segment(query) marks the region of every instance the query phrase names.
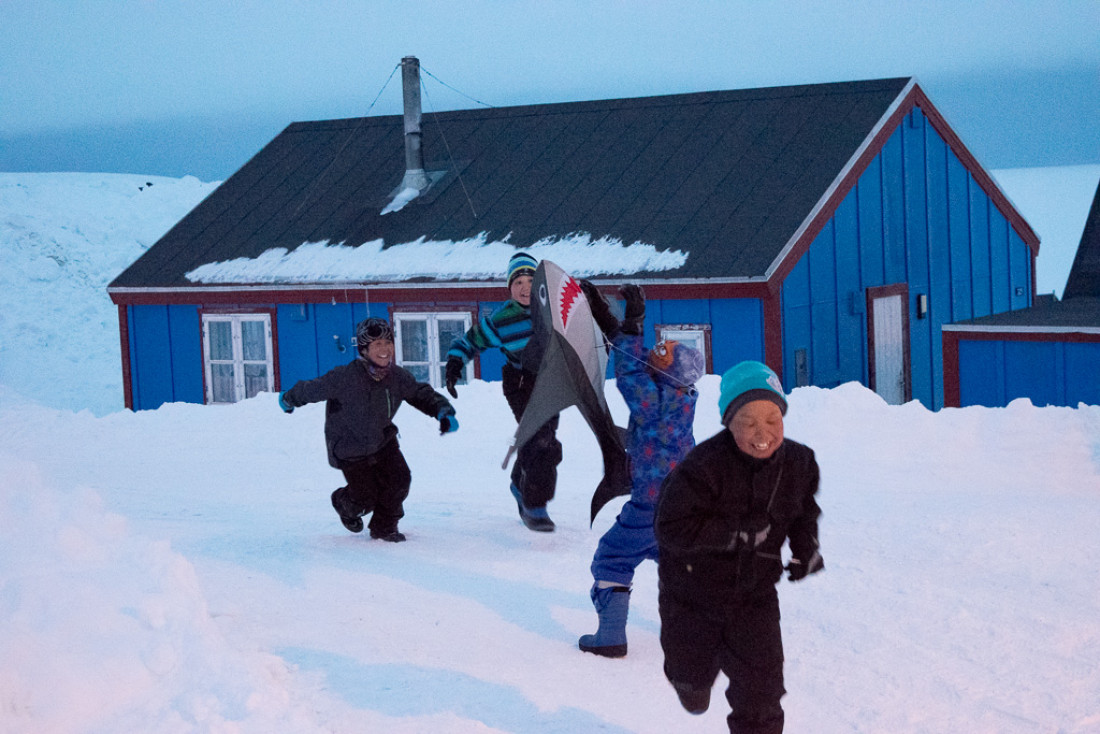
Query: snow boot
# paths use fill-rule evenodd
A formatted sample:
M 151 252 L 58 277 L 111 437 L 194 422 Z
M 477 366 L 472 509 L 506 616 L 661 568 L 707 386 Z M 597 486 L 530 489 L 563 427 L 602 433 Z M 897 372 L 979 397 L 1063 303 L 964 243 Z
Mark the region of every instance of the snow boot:
M 708 710 L 711 696 L 711 689 L 696 689 L 685 683 L 674 682 L 673 685 L 682 706 L 687 712 L 693 715 L 700 715 L 704 713 Z
M 364 524 L 361 517 L 347 506 L 344 494 L 347 488 L 343 487 L 334 491 L 331 496 L 331 502 L 333 507 L 339 516 L 341 521 L 347 530 L 354 533 L 358 533 L 363 530 Z
M 372 528 L 370 531 L 370 538 L 396 543 L 406 541 L 406 536 L 395 528 L 390 530 L 382 531 Z
M 580 636 L 578 647 L 583 651 L 606 657 L 617 658 L 626 656 L 627 652 L 626 626 L 628 611 L 630 588 L 626 586 L 613 586 L 605 588 L 593 587 L 592 596 L 599 618 L 599 625 L 596 634 Z
M 512 494 L 516 500 L 520 517 L 525 526 L 531 530 L 539 532 L 553 532 L 556 526 L 549 517 L 545 506 L 536 508 L 527 507 L 522 500 L 522 496 L 516 486 L 513 483 L 510 488 Z

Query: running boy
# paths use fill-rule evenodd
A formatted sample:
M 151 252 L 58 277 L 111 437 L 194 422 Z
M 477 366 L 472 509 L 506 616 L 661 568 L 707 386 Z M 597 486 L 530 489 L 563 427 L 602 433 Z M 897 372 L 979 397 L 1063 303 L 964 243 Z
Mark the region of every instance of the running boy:
M 763 363 L 749 361 L 738 364 L 722 376 L 719 404 L 724 429 L 692 450 L 663 483 L 655 527 L 661 557 L 659 603 L 665 674 L 688 712 L 699 715 L 708 709 L 712 686 L 720 669 L 729 679 L 726 697 L 732 711 L 727 717 L 730 733 L 779 734 L 783 728 L 783 655 L 778 598 L 775 585 L 784 571 L 780 549 L 788 539 L 792 557 L 787 569 L 792 582 L 824 569 L 818 542 L 818 466 L 811 448 L 783 437 L 787 402 L 777 375 Z
M 403 401 L 439 421 L 441 435 L 458 429 L 454 409 L 446 398 L 425 383 L 420 383 L 405 369 L 394 364 L 394 332 L 388 320 L 368 317 L 358 325 L 356 336 L 358 357 L 348 364 L 339 366 L 313 380 L 301 381 L 279 395 L 280 406 L 288 413 L 305 404 L 326 400 L 325 438 L 330 465 L 342 471 L 348 484 L 332 492 L 331 502 L 345 527 L 356 534 L 364 529 L 363 516 L 370 513 L 370 537 L 390 542 L 403 542 L 406 536 L 398 530 L 398 522 L 404 515 L 403 505 L 411 484 L 411 473 L 397 440 L 398 429 L 391 420 Z

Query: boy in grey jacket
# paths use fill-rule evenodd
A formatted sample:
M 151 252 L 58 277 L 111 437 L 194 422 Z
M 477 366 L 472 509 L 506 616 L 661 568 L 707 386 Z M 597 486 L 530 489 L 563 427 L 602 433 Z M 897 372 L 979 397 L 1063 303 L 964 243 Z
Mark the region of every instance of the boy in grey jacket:
M 446 398 L 425 383 L 420 383 L 405 369 L 393 363 L 394 347 L 392 326 L 385 319 L 368 318 L 357 326 L 358 357 L 349 364 L 339 366 L 313 380 L 301 381 L 279 396 L 279 404 L 287 414 L 304 404 L 326 400 L 325 435 L 329 464 L 343 472 L 348 483 L 331 494 L 332 505 L 349 531 L 357 533 L 364 529 L 363 516 L 373 513 L 369 523 L 370 537 L 398 543 L 407 539 L 397 528 L 411 483 L 411 473 L 397 441 L 398 429 L 391 420 L 403 401 L 440 421 L 441 435 L 458 429 L 454 409 Z

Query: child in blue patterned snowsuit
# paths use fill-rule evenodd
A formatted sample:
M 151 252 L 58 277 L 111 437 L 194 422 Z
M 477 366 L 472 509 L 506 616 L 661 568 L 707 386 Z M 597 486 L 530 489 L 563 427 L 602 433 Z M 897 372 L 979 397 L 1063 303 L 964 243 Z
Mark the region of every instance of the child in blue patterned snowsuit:
M 616 384 L 630 411 L 627 446 L 631 467 L 631 495 L 611 528 L 601 537 L 591 565 L 594 583 L 590 593 L 599 616 L 598 632 L 580 637 L 579 649 L 610 658 L 627 655 L 626 624 L 629 596 L 635 570 L 646 558 L 657 562 L 658 550 L 654 532 L 654 515 L 661 484 L 669 472 L 694 447 L 693 426 L 697 395 L 694 384 L 706 369 L 700 352 L 672 341 L 661 342 L 648 354 L 642 338 L 645 304 L 642 289 L 630 283 L 619 290 L 626 302 L 625 320 L 620 324 L 610 312 L 606 302 L 591 283 L 581 282 L 594 316 L 613 347 Z

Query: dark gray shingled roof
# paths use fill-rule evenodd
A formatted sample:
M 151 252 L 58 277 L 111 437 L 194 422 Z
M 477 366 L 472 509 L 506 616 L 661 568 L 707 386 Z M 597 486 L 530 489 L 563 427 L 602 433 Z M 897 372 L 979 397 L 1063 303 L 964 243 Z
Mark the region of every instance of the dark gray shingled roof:
M 390 246 L 419 239 L 462 240 L 486 232 L 490 242 L 505 237 L 519 248 L 545 237 L 585 232 L 692 254 L 679 270 L 660 272 L 659 278 L 761 277 L 896 102 L 910 78 L 445 112 L 426 114 L 422 124 L 426 169 L 447 171 L 442 180 L 400 211 L 379 215 L 404 173 L 403 117 L 385 116 L 291 124 L 203 201 L 110 285 L 114 287 L 188 287 L 184 273 L 210 262 L 257 256 L 274 246 L 292 250 L 305 242 L 327 241 L 355 245 L 381 238 Z
M 1084 297 L 1078 297 L 1062 301 L 1046 300 L 1033 307 L 957 322 L 958 330 L 1006 330 L 1017 329 L 1040 330 L 1044 328 L 1062 331 L 1075 327 L 1093 329 L 1100 329 L 1100 298 Z
M 1063 294 L 1065 300 L 1080 297 L 1089 297 L 1100 298 L 1100 185 L 1099 183 L 1094 198 Z

